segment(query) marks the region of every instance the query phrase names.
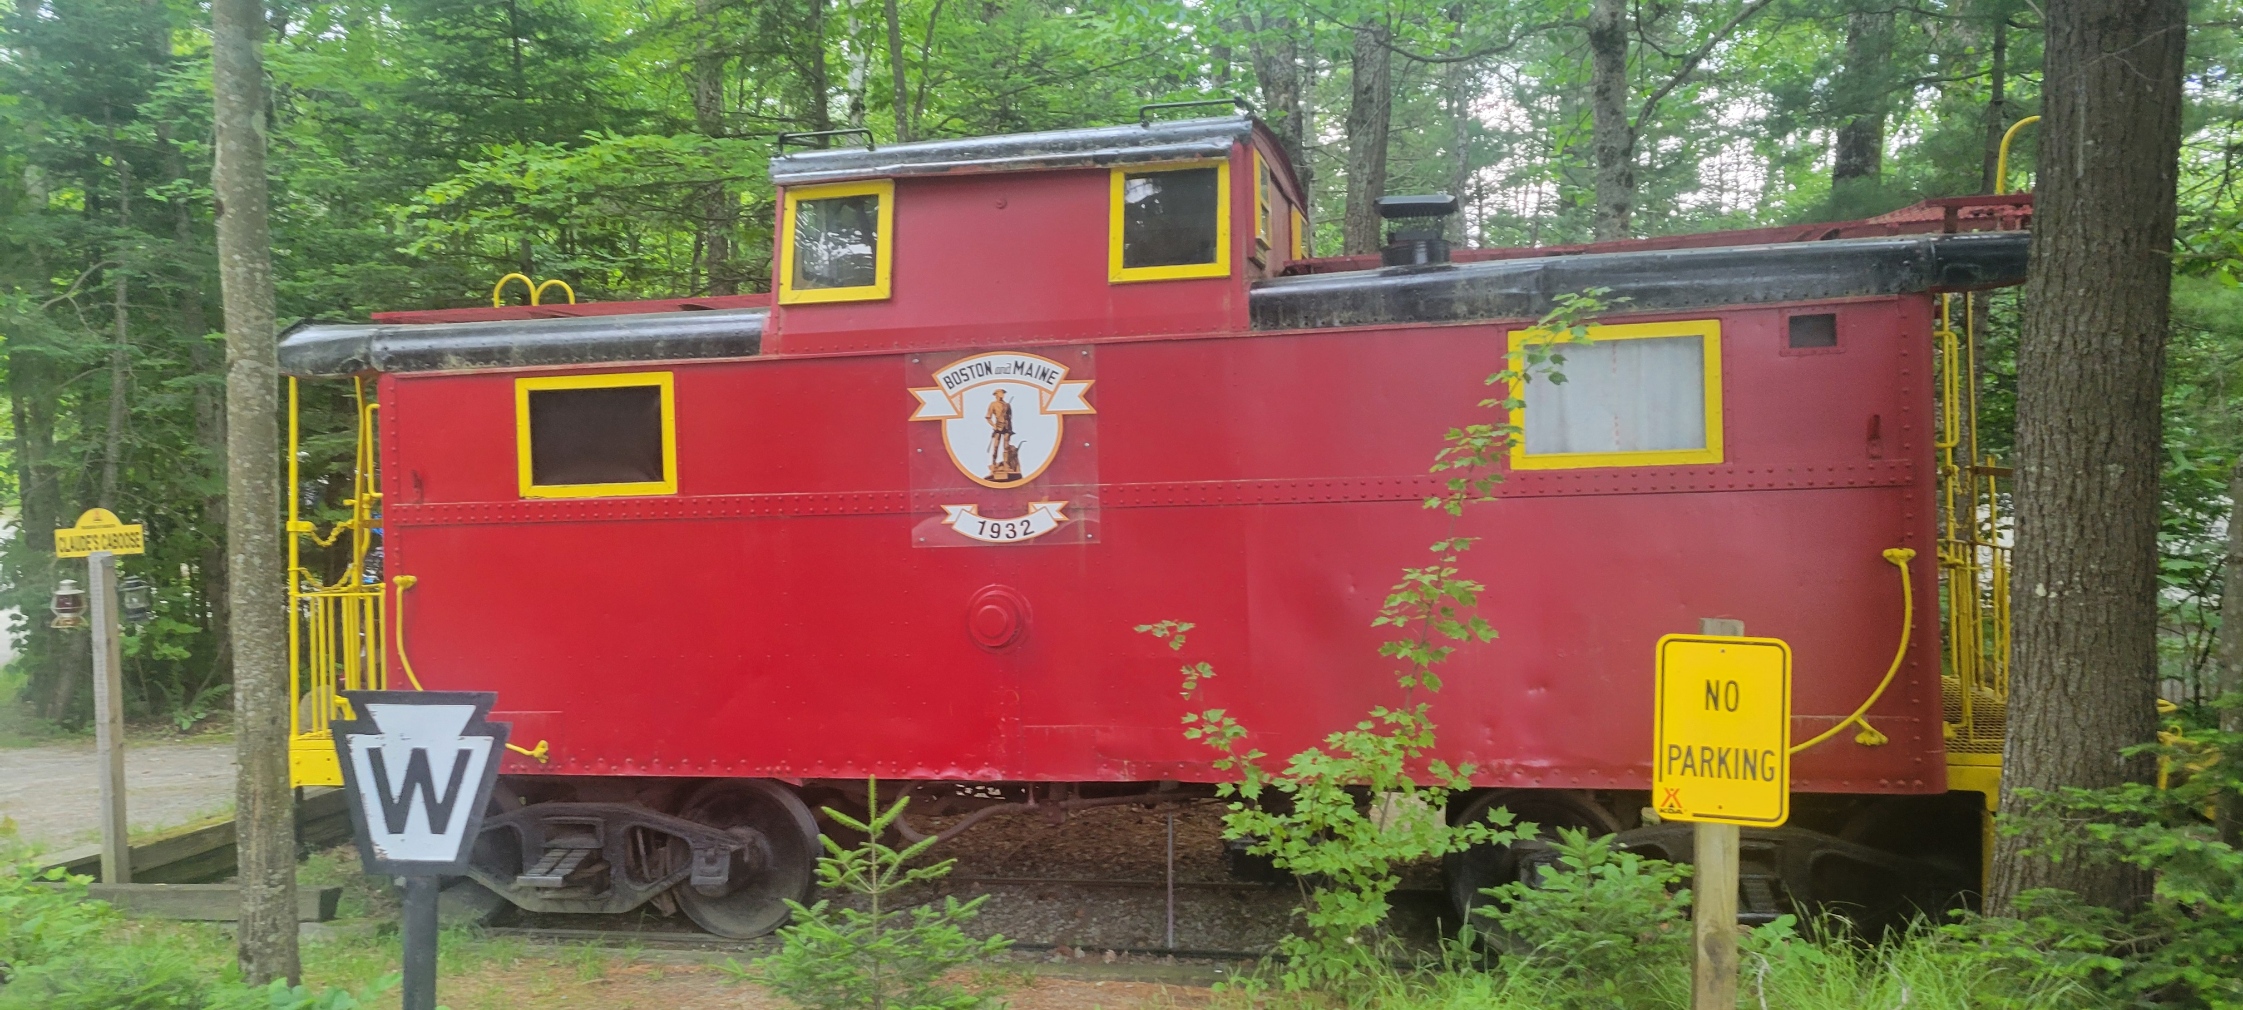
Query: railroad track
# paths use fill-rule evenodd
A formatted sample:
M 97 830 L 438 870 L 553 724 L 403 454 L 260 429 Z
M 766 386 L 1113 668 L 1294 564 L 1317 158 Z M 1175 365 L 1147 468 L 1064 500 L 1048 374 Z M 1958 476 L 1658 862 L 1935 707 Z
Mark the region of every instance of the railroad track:
M 486 928 L 487 934 L 553 944 L 580 944 L 623 949 L 649 949 L 761 955 L 777 952 L 779 944 L 774 936 L 747 940 L 732 940 L 693 930 L 578 929 L 545 927 L 496 926 Z M 1178 960 L 1233 963 L 1258 961 L 1272 952 L 1258 951 L 1152 947 L 1076 947 L 1060 943 L 1014 941 L 1010 949 L 1016 952 L 1058 954 L 1062 956 L 1101 956 L 1108 952 L 1127 957 L 1174 958 Z

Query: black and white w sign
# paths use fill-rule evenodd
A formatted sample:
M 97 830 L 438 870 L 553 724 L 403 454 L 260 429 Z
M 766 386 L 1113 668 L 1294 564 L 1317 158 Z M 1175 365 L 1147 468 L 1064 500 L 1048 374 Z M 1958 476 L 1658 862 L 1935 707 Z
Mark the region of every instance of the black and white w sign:
M 357 719 L 333 721 L 331 727 L 365 868 L 369 874 L 399 876 L 454 875 L 464 872 L 494 784 L 509 726 L 485 721 L 496 697 L 491 692 L 342 691 Z

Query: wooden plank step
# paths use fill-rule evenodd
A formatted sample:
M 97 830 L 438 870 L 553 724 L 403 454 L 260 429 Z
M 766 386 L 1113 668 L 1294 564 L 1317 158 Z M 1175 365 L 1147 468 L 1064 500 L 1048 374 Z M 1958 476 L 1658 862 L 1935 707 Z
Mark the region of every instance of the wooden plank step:
M 234 921 L 238 919 L 241 898 L 239 887 L 233 884 L 96 884 L 88 885 L 87 899 L 106 901 L 128 917 L 197 921 Z M 338 886 L 313 888 L 300 886 L 297 890 L 299 920 L 306 922 L 326 922 L 335 919 L 342 888 Z M 68 885 L 42 882 L 39 886 L 60 890 Z
M 236 862 L 236 822 L 226 821 L 170 833 L 131 847 L 130 858 L 134 883 L 201 883 L 221 880 L 234 875 Z M 299 846 L 322 848 L 348 840 L 352 836 L 345 796 L 341 789 L 318 787 L 304 789 L 295 810 Z M 72 848 L 48 856 L 42 868 L 62 867 L 68 873 L 99 877 L 100 869 L 100 846 L 96 844 Z

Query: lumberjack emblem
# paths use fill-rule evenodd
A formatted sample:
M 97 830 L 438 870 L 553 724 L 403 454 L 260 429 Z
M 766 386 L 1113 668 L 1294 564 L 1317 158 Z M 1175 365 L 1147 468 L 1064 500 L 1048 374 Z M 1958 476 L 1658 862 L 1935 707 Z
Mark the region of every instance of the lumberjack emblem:
M 1051 465 L 1064 444 L 1064 426 L 1067 415 L 1096 413 L 1084 398 L 1093 381 L 1067 379 L 1068 366 L 1042 356 L 1019 352 L 995 352 L 968 357 L 942 367 L 933 377 L 938 385 L 910 389 L 919 402 L 911 420 L 940 422 L 944 449 L 960 472 L 981 486 L 1003 489 L 1020 487 L 1036 480 Z M 993 543 L 1021 542 L 1046 534 L 1067 521 L 1065 500 L 1033 502 L 1027 514 L 1012 518 L 985 518 L 974 504 L 944 505 L 944 523 L 967 537 Z

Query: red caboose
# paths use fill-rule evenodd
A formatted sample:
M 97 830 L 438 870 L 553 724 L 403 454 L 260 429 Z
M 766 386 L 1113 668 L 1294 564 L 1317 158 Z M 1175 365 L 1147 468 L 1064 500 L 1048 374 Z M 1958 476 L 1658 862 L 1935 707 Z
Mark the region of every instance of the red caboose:
M 1459 530 L 1483 539 L 1466 563 L 1501 639 L 1457 653 L 1433 709 L 1443 757 L 1478 769 L 1452 817 L 1502 804 L 1539 823 L 1616 831 L 1677 856 L 1672 833 L 1646 823 L 1654 641 L 1716 619 L 1789 642 L 1797 659 L 1794 740 L 1839 732 L 1796 757 L 1794 826 L 1748 835 L 1748 908 L 1975 886 L 1980 797 L 1951 798 L 1939 612 L 1938 451 L 1938 294 L 2019 283 L 2026 256 L 2016 206 L 1956 202 L 1912 220 L 1450 256 L 1435 230 L 1400 231 L 1385 260 L 1304 257 L 1302 193 L 1279 146 L 1251 118 L 1211 119 L 781 155 L 770 166 L 781 195 L 773 296 L 392 314 L 373 324 L 302 326 L 280 346 L 288 374 L 369 379 L 351 572 L 324 588 L 298 568 L 300 783 L 333 774 L 322 732 L 338 685 L 494 690 L 519 748 L 473 875 L 524 909 L 619 912 L 671 891 L 699 925 L 732 936 L 770 930 L 810 882 L 814 804 L 892 778 L 943 810 L 1050 808 L 1204 795 L 1211 753 L 1182 736 L 1174 659 L 1132 626 L 1171 617 L 1197 622 L 1192 646 L 1222 673 L 1208 689 L 1274 755 L 1301 749 L 1395 695 L 1371 620 L 1394 579 L 1450 527 L 1422 502 L 1442 485 L 1425 467 L 1449 428 L 1472 421 L 1516 334 L 1566 293 L 1601 287 L 1612 306 L 1554 382 L 1528 383 L 1523 440 L 1493 501 L 1467 510 Z M 1486 850 L 1449 867 L 1460 896 L 1518 872 L 1519 853 Z M 1958 234 L 1958 219 L 2012 229 Z

